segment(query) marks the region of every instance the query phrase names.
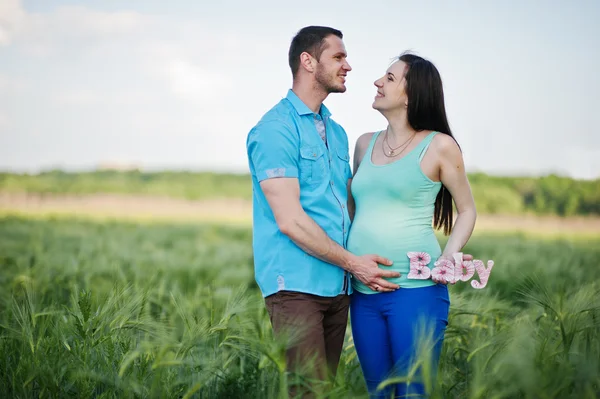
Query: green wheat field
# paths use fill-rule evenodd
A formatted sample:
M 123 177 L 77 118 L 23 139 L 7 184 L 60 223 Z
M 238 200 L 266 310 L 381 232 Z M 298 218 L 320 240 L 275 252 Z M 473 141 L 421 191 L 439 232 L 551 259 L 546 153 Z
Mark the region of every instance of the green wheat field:
M 208 224 L 104 221 L 57 217 L 32 218 L 5 215 L 0 218 L 0 398 L 285 398 L 292 377 L 285 374 L 283 346 L 272 338 L 269 321 L 253 278 L 251 228 Z M 457 398 L 597 398 L 600 394 L 600 238 L 537 238 L 533 235 L 478 235 L 474 236 L 464 251 L 484 260 L 493 259 L 496 263 L 487 287 L 479 291 L 462 282 L 451 287 L 451 312 L 434 397 Z M 367 396 L 349 329 L 337 379 L 327 387 L 325 398 L 363 398 Z

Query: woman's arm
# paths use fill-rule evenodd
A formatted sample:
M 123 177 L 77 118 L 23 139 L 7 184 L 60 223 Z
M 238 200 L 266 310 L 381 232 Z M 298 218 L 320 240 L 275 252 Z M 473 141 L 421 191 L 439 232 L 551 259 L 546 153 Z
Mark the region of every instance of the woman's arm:
M 442 257 L 453 261 L 452 254 L 461 251 L 468 241 L 474 229 L 477 215 L 475 204 L 465 169 L 462 154 L 456 142 L 448 135 L 441 134 L 438 141 L 438 151 L 440 162 L 440 179 L 443 184 L 449 191 L 453 198 L 457 212 L 456 220 L 446 245 L 442 254 Z

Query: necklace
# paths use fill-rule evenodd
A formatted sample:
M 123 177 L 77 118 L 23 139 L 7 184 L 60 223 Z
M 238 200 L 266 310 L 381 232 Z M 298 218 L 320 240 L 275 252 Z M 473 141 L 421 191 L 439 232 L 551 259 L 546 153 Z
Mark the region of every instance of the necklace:
M 416 135 L 416 133 L 415 133 L 408 139 L 403 143 L 397 147 L 395 148 L 391 147 L 388 141 L 388 137 L 389 125 L 387 130 L 386 128 L 386 133 L 383 141 L 382 142 L 382 148 L 385 156 L 388 157 L 394 157 L 403 153 L 404 151 L 412 141 Z M 395 154 L 396 150 L 405 145 L 407 145 L 397 154 Z M 389 153 L 385 149 L 384 144 L 388 144 L 387 145 L 389 149 Z

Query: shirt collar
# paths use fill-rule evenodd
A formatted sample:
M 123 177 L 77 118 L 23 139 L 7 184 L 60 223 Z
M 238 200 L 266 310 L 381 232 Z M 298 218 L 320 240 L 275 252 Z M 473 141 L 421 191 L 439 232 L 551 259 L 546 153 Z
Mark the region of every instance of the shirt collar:
M 302 116 L 303 115 L 314 114 L 314 112 L 308 108 L 308 106 L 294 93 L 292 89 L 289 89 L 288 93 L 286 98 L 289 100 L 294 107 L 297 113 Z M 321 104 L 320 114 L 324 118 L 330 117 L 331 113 L 325 105 Z

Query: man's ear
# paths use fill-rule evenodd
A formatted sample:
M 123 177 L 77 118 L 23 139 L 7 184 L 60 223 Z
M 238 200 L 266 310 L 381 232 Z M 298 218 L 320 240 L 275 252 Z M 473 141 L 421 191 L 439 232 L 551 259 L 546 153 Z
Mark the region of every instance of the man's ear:
M 315 71 L 317 62 L 315 58 L 311 56 L 308 52 L 302 52 L 300 56 L 300 67 L 305 69 L 307 72 L 312 73 Z

